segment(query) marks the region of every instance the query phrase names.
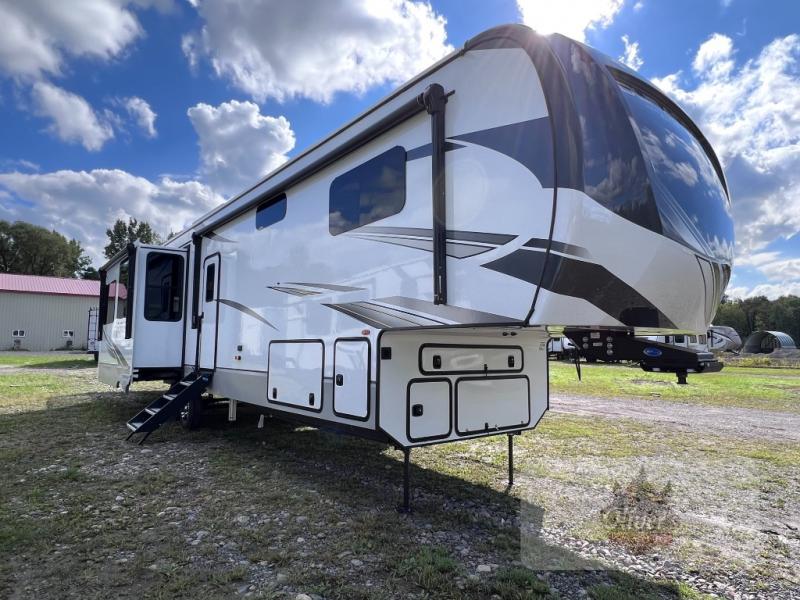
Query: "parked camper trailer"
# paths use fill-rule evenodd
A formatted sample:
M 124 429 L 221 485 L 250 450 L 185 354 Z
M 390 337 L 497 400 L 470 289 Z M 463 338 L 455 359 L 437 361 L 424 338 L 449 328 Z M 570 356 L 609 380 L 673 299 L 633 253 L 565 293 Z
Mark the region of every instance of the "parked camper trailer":
M 569 358 L 573 358 L 577 352 L 575 345 L 568 337 L 553 337 L 548 343 L 548 356 L 553 357 L 558 360 L 563 360 Z
M 712 325 L 707 332 L 708 350 L 715 352 L 738 352 L 742 349 L 743 343 L 737 331 L 731 327 L 727 326 L 722 326 Z
M 711 354 L 665 347 L 659 356 L 648 355 L 633 335 L 707 330 L 729 278 L 734 235 L 727 190 L 719 161 L 702 133 L 680 108 L 635 72 L 583 45 L 559 35 L 544 37 L 518 24 L 485 31 L 331 135 L 160 246 L 135 243 L 103 266 L 102 327 L 99 378 L 120 389 L 145 378 L 174 381 L 170 391 L 128 422 L 132 433 L 148 434 L 170 417 L 194 424 L 204 391 L 231 400 L 231 417 L 239 401 L 258 406 L 264 413 L 391 443 L 405 452 L 406 468 L 412 447 L 499 434 L 513 435 L 535 427 L 548 408 L 547 342 L 551 333 L 642 358 L 642 367 L 684 373 L 719 369 Z M 675 177 L 677 163 L 698 175 L 691 180 Z

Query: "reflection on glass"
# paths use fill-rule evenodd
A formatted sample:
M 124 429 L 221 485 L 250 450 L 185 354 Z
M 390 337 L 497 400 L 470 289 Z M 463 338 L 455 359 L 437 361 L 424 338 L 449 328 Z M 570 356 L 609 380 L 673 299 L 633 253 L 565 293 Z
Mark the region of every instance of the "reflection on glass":
M 179 321 L 181 317 L 183 290 L 183 257 L 175 254 L 159 253 L 150 253 L 147 258 L 147 269 L 145 285 L 144 315 L 147 320 L 154 321 Z
M 733 225 L 728 197 L 713 164 L 700 143 L 689 130 L 659 105 L 625 86 L 621 87 L 631 115 L 631 122 L 637 134 L 651 175 L 650 179 L 661 219 L 664 234 L 691 247 L 705 256 L 730 263 L 733 253 Z
M 127 291 L 129 275 L 129 261 L 125 260 L 120 264 L 119 283 L 117 291 L 116 318 L 119 319 L 124 319 L 127 315 Z
M 256 212 L 256 228 L 260 230 L 281 221 L 286 215 L 287 200 L 285 195 L 281 195 L 279 198 L 271 200 L 268 202 L 259 206 Z
M 332 235 L 337 235 L 398 213 L 402 210 L 405 203 L 406 183 L 406 152 L 402 147 L 397 146 L 384 153 L 335 178 L 331 184 L 329 204 L 329 229 Z
M 642 160 L 638 142 L 630 127 L 627 114 L 619 100 L 619 93 L 616 83 L 604 68 L 582 47 L 566 38 L 555 36 L 551 40 L 552 47 L 561 62 L 570 87 L 571 99 L 579 120 L 582 138 L 584 188 L 587 195 L 619 216 L 657 233 L 661 233 L 660 219 L 649 188 L 648 176 Z

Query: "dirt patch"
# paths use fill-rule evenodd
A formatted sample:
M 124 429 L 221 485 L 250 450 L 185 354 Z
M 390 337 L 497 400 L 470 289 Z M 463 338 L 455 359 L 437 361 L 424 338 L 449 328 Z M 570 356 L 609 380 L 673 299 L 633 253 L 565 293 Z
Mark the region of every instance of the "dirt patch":
M 600 416 L 610 418 L 628 418 L 651 423 L 657 423 L 686 432 L 709 433 L 727 436 L 800 442 L 800 414 L 731 407 L 718 407 L 679 403 L 660 400 L 654 401 L 626 398 L 622 399 L 553 394 L 550 403 L 550 411 L 590 416 Z

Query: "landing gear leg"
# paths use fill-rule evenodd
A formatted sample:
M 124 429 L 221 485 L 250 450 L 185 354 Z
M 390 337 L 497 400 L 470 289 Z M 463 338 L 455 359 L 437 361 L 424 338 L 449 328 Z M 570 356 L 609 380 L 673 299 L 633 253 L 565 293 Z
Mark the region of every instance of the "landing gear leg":
M 510 490 L 514 483 L 514 473 L 513 450 L 513 440 L 514 434 L 508 434 L 508 484 L 507 491 Z
M 410 456 L 411 448 L 403 448 L 404 455 L 403 478 L 403 504 L 397 508 L 399 513 L 406 514 L 410 514 L 411 510 L 410 503 Z

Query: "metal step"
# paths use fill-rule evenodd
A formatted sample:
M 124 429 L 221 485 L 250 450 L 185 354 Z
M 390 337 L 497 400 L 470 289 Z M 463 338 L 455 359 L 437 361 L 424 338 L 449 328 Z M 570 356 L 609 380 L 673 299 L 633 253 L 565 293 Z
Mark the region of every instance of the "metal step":
M 132 433 L 128 436 L 129 440 L 134 433 L 143 433 L 146 435 L 138 442 L 142 444 L 149 434 L 171 418 L 179 414 L 180 410 L 190 401 L 199 397 L 205 390 L 210 383 L 211 375 L 206 374 L 199 377 L 192 373 L 172 386 L 168 392 L 152 402 L 128 421 L 127 426 Z

